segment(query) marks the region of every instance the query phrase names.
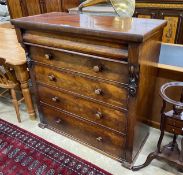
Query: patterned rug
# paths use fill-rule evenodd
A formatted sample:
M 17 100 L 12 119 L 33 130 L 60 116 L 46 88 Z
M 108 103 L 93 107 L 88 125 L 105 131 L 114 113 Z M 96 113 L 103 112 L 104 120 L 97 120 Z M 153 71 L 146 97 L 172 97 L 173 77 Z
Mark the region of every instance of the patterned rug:
M 111 175 L 107 172 L 84 160 L 48 142 L 37 136 L 32 134 L 29 132 L 7 122 L 1 119 L 0 120 L 0 175 Z

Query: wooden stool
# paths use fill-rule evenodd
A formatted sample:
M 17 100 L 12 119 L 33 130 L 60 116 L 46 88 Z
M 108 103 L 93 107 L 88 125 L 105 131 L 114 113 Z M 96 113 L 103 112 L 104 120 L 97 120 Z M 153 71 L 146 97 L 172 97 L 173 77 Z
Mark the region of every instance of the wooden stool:
M 24 98 L 25 104 L 26 104 L 28 113 L 30 117 L 30 119 L 34 120 L 36 119 L 36 115 L 32 101 L 28 83 L 29 79 L 29 74 L 27 70 L 26 57 L 25 51 L 24 50 L 18 42 L 16 33 L 14 29 L 2 28 L 0 26 L 0 39 L 1 43 L 0 48 L 0 58 L 2 58 L 4 59 L 4 63 L 3 64 L 14 70 L 15 75 L 16 77 L 15 78 L 17 82 L 20 86 L 22 94 Z
M 157 151 L 153 152 L 147 157 L 146 162 L 142 165 L 133 167 L 132 170 L 135 171 L 139 170 L 147 166 L 151 163 L 153 159 L 156 159 L 165 161 L 175 167 L 179 169 L 177 170 L 183 171 L 183 140 L 182 138 L 181 144 L 181 148 L 180 150 L 176 140 L 178 135 L 183 135 L 183 88 L 181 95 L 180 102 L 175 101 L 166 96 L 165 92 L 167 88 L 174 87 L 183 87 L 183 82 L 170 82 L 172 83 L 167 83 L 162 86 L 160 90 L 160 94 L 163 100 L 163 106 L 161 112 L 161 125 L 160 127 L 161 133 L 157 146 Z M 165 131 L 174 134 L 173 141 L 167 145 L 161 148 L 161 146 Z M 166 107 L 168 103 L 172 105 L 173 105 L 172 110 L 167 112 L 165 112 Z
M 14 106 L 17 116 L 18 122 L 21 122 L 19 108 L 19 104 L 23 99 L 23 98 L 19 100 L 17 100 L 17 98 L 15 88 L 17 88 L 19 84 L 18 83 L 16 79 L 16 77 L 13 71 L 12 71 L 6 66 L 5 61 L 4 59 L 0 58 L 0 88 L 6 89 L 1 93 L 0 92 L 0 97 L 4 95 L 2 94 L 5 94 L 5 92 L 10 91 L 10 92 L 12 98 L 12 102 Z

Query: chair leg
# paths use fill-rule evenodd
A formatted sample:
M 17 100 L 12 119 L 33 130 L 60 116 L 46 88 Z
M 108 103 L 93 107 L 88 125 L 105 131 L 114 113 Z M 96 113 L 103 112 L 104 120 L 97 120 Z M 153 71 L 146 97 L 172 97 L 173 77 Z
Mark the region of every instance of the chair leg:
M 20 123 L 21 122 L 19 108 L 19 104 L 17 99 L 15 90 L 13 89 L 10 90 L 12 98 L 12 102 L 14 106 L 17 116 L 18 122 Z

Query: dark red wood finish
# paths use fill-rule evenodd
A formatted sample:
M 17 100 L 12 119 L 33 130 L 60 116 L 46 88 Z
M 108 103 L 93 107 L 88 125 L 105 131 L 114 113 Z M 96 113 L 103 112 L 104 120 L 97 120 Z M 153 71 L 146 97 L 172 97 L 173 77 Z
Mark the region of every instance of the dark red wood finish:
M 161 40 L 163 29 L 166 24 L 163 20 L 140 19 L 108 17 L 81 15 L 71 15 L 64 13 L 51 13 L 13 20 L 12 22 L 20 33 L 19 40 L 25 47 L 28 57 L 28 63 L 32 79 L 35 89 L 42 127 L 55 128 L 65 134 L 81 142 L 91 146 L 111 157 L 122 162 L 123 166 L 131 168 L 133 163 L 148 135 L 148 127 L 141 123 L 139 119 L 141 117 L 148 118 L 150 113 L 157 70 L 156 65 L 158 61 Z

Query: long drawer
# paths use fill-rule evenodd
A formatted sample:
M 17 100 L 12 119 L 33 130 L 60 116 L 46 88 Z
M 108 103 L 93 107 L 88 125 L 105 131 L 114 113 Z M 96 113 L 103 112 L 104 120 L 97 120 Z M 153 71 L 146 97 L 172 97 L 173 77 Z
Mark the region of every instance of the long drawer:
M 98 59 L 93 56 L 80 55 L 72 53 L 66 52 L 62 52 L 54 50 L 41 48 L 37 47 L 31 47 L 30 49 L 31 57 L 33 60 L 51 65 L 78 72 L 81 72 L 88 75 L 98 77 L 105 79 L 121 82 L 126 83 L 128 83 L 128 79 L 129 71 L 127 62 L 123 62 L 107 59 L 106 60 L 102 59 Z
M 183 128 L 183 120 L 175 119 L 176 118 L 167 117 L 166 121 L 168 125 L 171 125 L 175 127 Z
M 167 124 L 165 127 L 165 130 L 168 132 L 178 135 L 183 135 L 183 128 L 181 128 L 170 125 Z
M 57 70 L 46 66 L 40 65 L 39 64 L 34 66 L 34 68 L 35 78 L 37 82 L 42 82 L 53 86 L 62 88 L 85 96 L 99 100 L 112 105 L 121 107 L 122 108 L 127 108 L 128 91 L 123 86 L 119 87 L 112 84 L 109 84 L 96 79 L 96 80 L 89 79 L 75 74 L 73 73 L 68 73 L 60 71 Z
M 98 124 L 102 125 L 107 128 L 110 128 L 117 131 L 122 133 L 126 133 L 126 127 L 127 123 L 126 114 L 122 112 L 109 108 L 103 106 L 83 99 L 78 97 L 61 92 L 55 89 L 56 88 L 45 87 L 41 85 L 38 85 L 38 91 L 40 100 L 45 103 L 55 106 L 61 109 L 72 113 L 80 116 L 85 119 Z
M 44 122 L 53 127 L 70 136 L 71 136 L 80 141 L 98 149 L 115 157 L 121 158 L 125 157 L 124 156 L 125 136 L 123 136 L 119 135 L 114 132 L 111 132 L 98 126 L 96 126 L 92 124 L 85 121 L 80 120 L 67 114 L 63 113 L 55 108 L 51 108 L 47 106 L 43 105 L 41 105 L 43 114 L 44 116 Z

